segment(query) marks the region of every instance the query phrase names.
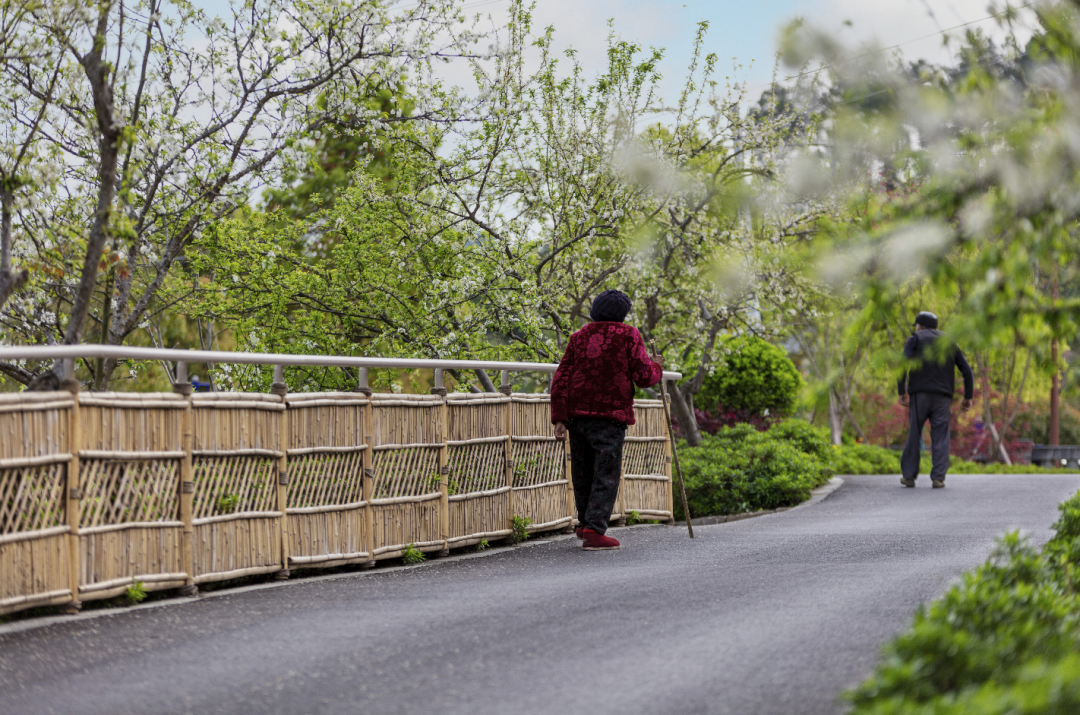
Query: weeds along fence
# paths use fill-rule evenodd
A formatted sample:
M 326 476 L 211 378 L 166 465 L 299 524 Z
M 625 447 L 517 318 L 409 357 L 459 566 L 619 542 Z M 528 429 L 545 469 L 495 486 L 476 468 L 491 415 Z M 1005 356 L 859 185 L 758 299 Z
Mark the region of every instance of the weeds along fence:
M 546 394 L 510 394 L 509 370 L 553 371 L 558 366 L 526 363 L 448 362 L 219 353 L 79 346 L 23 349 L 0 348 L 0 358 L 65 359 L 70 378 L 72 357 L 121 357 L 178 361 L 174 394 L 80 392 L 72 379 L 58 392 L 0 394 L 0 614 L 43 605 L 61 605 L 73 612 L 85 601 L 115 597 L 137 583 L 144 591 L 174 589 L 193 594 L 199 584 L 257 574 L 287 578 L 292 569 L 334 567 L 400 557 L 407 548 L 436 553 L 513 536 L 515 517 L 532 533 L 565 529 L 576 522 L 567 443 L 554 440 Z M 635 512 L 643 519 L 667 521 L 672 518 L 671 455 L 661 401 L 636 401 L 636 424 L 628 430 L 615 521 Z M 221 392 L 192 394 L 185 362 L 246 362 L 278 365 L 271 394 Z M 360 372 L 357 392 L 287 393 L 281 365 L 314 364 L 354 366 Z M 430 395 L 380 394 L 367 388 L 367 367 L 435 368 L 436 386 Z M 502 369 L 500 393 L 447 393 L 442 387 L 442 368 Z

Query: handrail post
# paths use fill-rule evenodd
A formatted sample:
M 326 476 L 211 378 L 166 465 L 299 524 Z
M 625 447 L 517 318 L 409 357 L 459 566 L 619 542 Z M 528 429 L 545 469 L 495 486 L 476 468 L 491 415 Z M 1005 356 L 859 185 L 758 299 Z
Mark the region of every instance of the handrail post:
M 68 614 L 78 613 L 82 606 L 80 598 L 80 568 L 82 559 L 80 537 L 81 506 L 80 501 L 82 497 L 79 452 L 82 446 L 82 437 L 79 410 L 79 392 L 80 384 L 74 375 L 74 358 L 64 358 L 62 362 L 62 389 L 72 392 L 73 402 L 70 415 L 68 434 L 71 458 L 67 468 L 65 496 L 65 515 L 69 531 L 68 579 L 73 600 L 60 608 L 61 613 Z
M 193 471 L 193 428 L 192 387 L 188 379 L 188 363 L 178 362 L 176 368 L 176 381 L 173 385 L 173 393 L 185 396 L 187 404 L 182 417 L 181 434 L 183 457 L 181 461 L 179 473 L 179 502 L 180 520 L 182 524 L 181 555 L 183 569 L 187 575 L 185 585 L 181 589 L 182 595 L 192 597 L 197 596 L 199 592 L 194 582 L 194 571 L 193 550 L 194 532 L 192 519 L 194 490 Z
M 361 568 L 372 568 L 377 564 L 373 554 L 375 538 L 374 509 L 370 502 L 374 497 L 374 480 L 373 457 L 374 438 L 373 421 L 374 417 L 372 401 L 373 390 L 370 386 L 368 368 L 360 366 L 357 370 L 357 386 L 354 391 L 365 395 L 369 400 L 363 408 L 363 432 L 361 436 L 367 446 L 361 455 L 362 465 L 361 498 L 365 503 L 362 514 L 363 543 L 370 556 L 369 560 L 363 564 Z
M 443 368 L 435 368 L 434 385 L 430 392 L 443 398 L 436 412 L 437 419 L 436 441 L 442 445 L 439 449 L 438 458 L 438 467 L 440 500 L 440 513 L 439 517 L 441 538 L 444 542 L 444 547 L 436 556 L 445 556 L 449 554 L 448 544 L 450 527 L 448 482 L 449 472 L 447 439 L 449 435 L 448 420 L 447 390 L 444 386 Z
M 287 454 L 290 436 L 289 427 L 289 413 L 287 407 L 286 397 L 288 389 L 284 379 L 284 366 L 280 364 L 274 366 L 273 379 L 270 392 L 280 396 L 282 404 L 287 408 L 280 413 L 279 432 L 279 450 L 281 454 L 277 461 L 277 476 L 276 483 L 278 512 L 280 512 L 281 544 L 281 556 L 282 570 L 274 574 L 275 580 L 286 580 L 290 577 L 289 560 L 289 521 L 287 515 L 287 493 L 289 481 Z
M 505 369 L 501 371 L 499 391 L 500 393 L 508 396 L 512 394 L 512 387 L 510 383 L 509 374 L 510 371 Z

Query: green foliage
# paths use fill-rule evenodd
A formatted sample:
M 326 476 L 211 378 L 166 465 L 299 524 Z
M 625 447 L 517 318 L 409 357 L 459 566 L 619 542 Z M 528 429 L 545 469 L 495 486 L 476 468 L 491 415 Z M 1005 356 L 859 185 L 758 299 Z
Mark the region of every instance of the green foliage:
M 868 444 L 844 444 L 835 450 L 833 464 L 836 474 L 860 475 L 869 474 L 886 474 L 893 475 L 901 473 L 899 451 Z M 997 463 L 984 464 L 967 461 L 953 455 L 950 459 L 949 472 L 957 474 L 1033 474 L 1070 473 L 1076 470 L 1049 469 L 1033 465 L 1008 465 Z M 923 452 L 920 457 L 920 474 L 925 475 L 929 474 L 932 464 L 932 456 L 927 452 Z
M 426 555 L 417 549 L 413 543 L 409 543 L 404 549 L 401 557 L 404 564 L 411 565 L 421 563 L 426 560 Z
M 746 334 L 722 339 L 715 371 L 706 380 L 697 398 L 697 406 L 711 409 L 719 403 L 730 409 L 747 411 L 753 414 L 786 414 L 792 410 L 803 384 L 800 373 L 783 350 L 756 336 Z
M 1053 715 L 1077 712 L 1080 707 L 1080 660 L 1076 652 L 1080 642 L 1080 580 L 1074 566 L 1080 558 L 1080 492 L 1060 506 L 1062 517 L 1055 525 L 1056 535 L 1040 553 L 1015 532 L 1003 537 L 989 562 L 969 573 L 942 598 L 917 613 L 912 628 L 889 644 L 874 675 L 846 696 L 854 703 L 854 715 Z
M 217 501 L 217 509 L 220 514 L 226 514 L 233 513 L 239 504 L 240 502 L 240 494 L 228 493 L 221 496 Z
M 626 525 L 631 526 L 636 525 L 642 522 L 640 514 L 637 510 L 631 510 L 626 517 Z
M 747 424 L 720 429 L 715 436 L 705 435 L 701 447 L 691 448 L 684 445 L 679 446 L 679 456 L 685 482 L 690 511 L 695 517 L 763 510 L 795 505 L 809 498 L 811 489 L 826 484 L 833 472 L 827 449 L 828 439 L 823 431 L 804 423 L 759 433 Z M 676 518 L 685 518 L 680 501 L 676 500 Z
M 137 604 L 146 599 L 147 593 L 144 588 L 144 582 L 138 581 L 134 581 L 131 585 L 126 588 L 125 595 L 126 599 L 132 604 Z
M 475 551 L 480 552 L 484 551 L 490 547 L 489 542 L 485 539 L 481 539 L 475 546 Z
M 516 515 L 512 517 L 512 536 L 514 543 L 520 543 L 528 540 L 529 536 L 528 528 L 532 523 L 531 517 L 522 517 Z

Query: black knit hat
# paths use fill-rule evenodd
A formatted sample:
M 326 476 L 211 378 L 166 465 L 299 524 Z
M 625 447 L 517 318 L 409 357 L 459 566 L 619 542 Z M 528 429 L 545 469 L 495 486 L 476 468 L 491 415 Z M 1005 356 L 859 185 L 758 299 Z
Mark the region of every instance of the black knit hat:
M 922 311 L 917 316 L 915 320 L 915 324 L 921 326 L 932 329 L 937 329 L 938 325 L 938 317 L 933 313 L 926 311 Z
M 608 290 L 601 293 L 593 300 L 590 312 L 590 316 L 593 321 L 601 321 L 622 322 L 631 309 L 632 303 L 629 297 L 623 292 L 616 290 Z

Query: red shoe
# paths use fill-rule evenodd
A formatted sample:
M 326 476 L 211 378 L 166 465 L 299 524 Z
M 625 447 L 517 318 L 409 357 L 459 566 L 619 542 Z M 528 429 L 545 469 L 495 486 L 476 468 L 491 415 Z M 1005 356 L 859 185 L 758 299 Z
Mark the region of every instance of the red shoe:
M 576 537 L 580 540 L 584 540 L 584 527 L 578 526 L 575 530 Z
M 582 548 L 587 551 L 604 550 L 616 550 L 621 548 L 620 542 L 613 538 L 598 533 L 591 529 L 585 528 L 583 531 L 583 543 Z

